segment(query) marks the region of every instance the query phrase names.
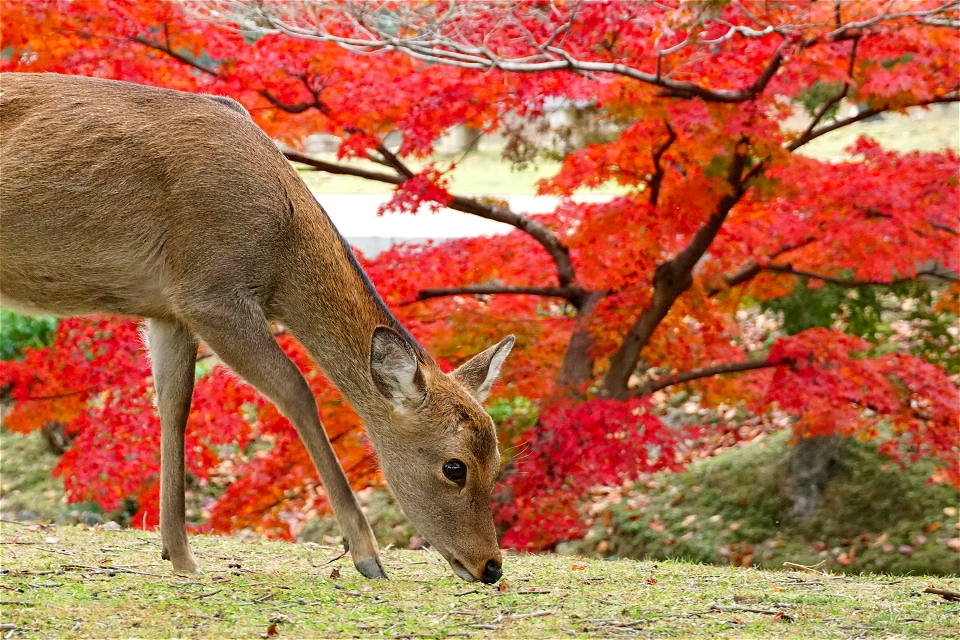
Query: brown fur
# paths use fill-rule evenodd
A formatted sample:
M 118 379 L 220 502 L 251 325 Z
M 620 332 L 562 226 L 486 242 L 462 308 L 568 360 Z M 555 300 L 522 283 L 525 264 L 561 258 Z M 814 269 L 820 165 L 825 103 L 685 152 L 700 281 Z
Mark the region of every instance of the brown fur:
M 488 500 L 500 463 L 493 423 L 480 405 L 512 344 L 510 337 L 447 376 L 391 316 L 325 213 L 276 147 L 240 107 L 222 99 L 112 81 L 51 74 L 1 74 L 0 79 L 0 294 L 3 305 L 20 311 L 69 315 L 104 313 L 150 318 L 149 341 L 162 428 L 161 531 L 165 555 L 179 571 L 197 569 L 186 539 L 183 506 L 183 434 L 189 409 L 198 338 L 210 346 L 226 364 L 265 394 L 294 423 L 318 469 L 358 568 L 369 577 L 385 577 L 372 533 L 326 438 L 306 382 L 272 337 L 267 321 L 277 320 L 289 328 L 364 419 L 388 481 L 409 518 L 465 579 L 481 579 L 488 564 L 501 565 Z M 454 457 L 468 464 L 467 482 L 461 488 L 443 477 L 443 464 Z

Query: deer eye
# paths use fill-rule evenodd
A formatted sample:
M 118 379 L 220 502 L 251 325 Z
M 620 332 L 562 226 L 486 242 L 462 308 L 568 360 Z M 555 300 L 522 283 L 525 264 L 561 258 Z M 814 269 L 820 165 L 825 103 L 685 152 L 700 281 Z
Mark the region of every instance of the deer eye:
M 454 482 L 459 484 L 464 481 L 467 471 L 465 463 L 458 459 L 452 459 L 445 462 L 443 466 L 443 472 L 446 478 Z

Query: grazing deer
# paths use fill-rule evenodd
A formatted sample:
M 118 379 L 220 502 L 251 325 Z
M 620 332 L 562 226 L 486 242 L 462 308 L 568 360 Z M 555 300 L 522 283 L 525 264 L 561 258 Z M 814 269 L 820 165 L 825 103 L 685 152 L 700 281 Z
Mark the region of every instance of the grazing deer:
M 191 403 L 198 339 L 210 347 L 228 366 L 272 401 L 293 422 L 319 473 L 357 569 L 368 578 L 386 578 L 372 530 L 361 511 L 319 419 L 317 404 L 303 376 L 277 345 L 268 323 L 276 319 L 297 337 L 362 418 L 377 451 L 385 477 L 408 517 L 464 580 L 494 583 L 502 576 L 500 554 L 491 515 L 490 496 L 500 461 L 494 424 L 481 406 L 514 342 L 512 335 L 447 375 L 389 312 L 331 221 L 275 145 L 233 100 L 64 74 L 0 74 L 0 293 L 3 305 L 22 312 L 68 315 L 103 313 L 149 318 L 148 341 L 161 426 L 161 553 L 179 571 L 197 571 L 186 534 L 184 504 L 184 434 Z

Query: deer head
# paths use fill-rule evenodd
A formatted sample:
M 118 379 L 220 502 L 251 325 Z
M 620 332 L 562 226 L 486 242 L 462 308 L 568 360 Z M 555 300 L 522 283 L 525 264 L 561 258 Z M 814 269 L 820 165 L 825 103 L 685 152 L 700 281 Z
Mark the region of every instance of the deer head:
M 408 341 L 393 330 L 380 326 L 374 331 L 371 345 L 370 372 L 376 387 L 388 405 L 388 418 L 379 429 L 370 424 L 371 433 L 378 442 L 378 452 L 384 474 L 403 510 L 417 529 L 444 557 L 458 576 L 467 581 L 496 582 L 501 576 L 501 555 L 493 523 L 490 503 L 493 486 L 500 469 L 498 442 L 493 421 L 481 406 L 514 343 L 513 335 L 479 354 L 450 374 L 444 374 L 433 361 L 418 355 Z

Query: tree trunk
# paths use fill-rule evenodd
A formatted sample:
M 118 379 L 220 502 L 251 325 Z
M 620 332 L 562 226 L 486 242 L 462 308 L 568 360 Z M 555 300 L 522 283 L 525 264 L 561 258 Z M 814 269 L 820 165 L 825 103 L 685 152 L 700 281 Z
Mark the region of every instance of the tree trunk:
M 807 438 L 801 438 L 789 453 L 789 466 L 791 491 L 794 502 L 793 513 L 802 519 L 808 518 L 820 506 L 824 491 L 836 465 L 836 457 L 843 438 L 838 435 Z
M 601 392 L 604 396 L 623 400 L 629 396 L 628 382 L 638 364 L 640 352 L 647 343 L 656 328 L 669 311 L 676 299 L 691 286 L 693 281 L 691 271 L 672 260 L 659 266 L 653 278 L 654 293 L 651 305 L 644 310 L 625 337 L 623 342 L 611 360 L 610 367 L 606 375 Z
M 593 379 L 594 359 L 590 352 L 593 345 L 593 340 L 587 329 L 587 320 L 599 301 L 606 295 L 601 292 L 590 292 L 584 296 L 583 302 L 579 307 L 576 318 L 576 327 L 568 345 L 557 380 L 557 386 L 574 394 L 579 394 L 583 386 Z

